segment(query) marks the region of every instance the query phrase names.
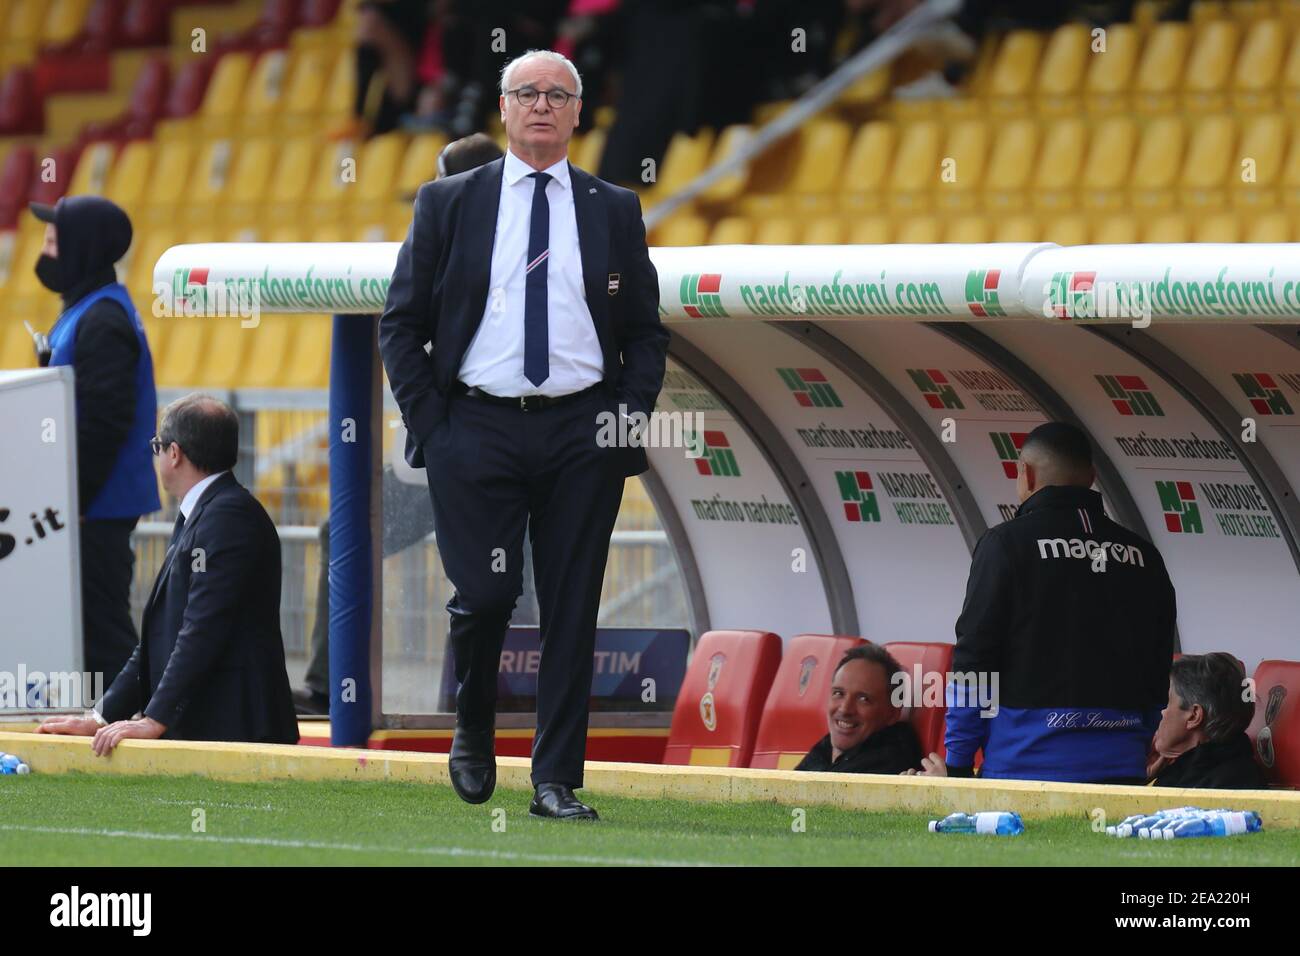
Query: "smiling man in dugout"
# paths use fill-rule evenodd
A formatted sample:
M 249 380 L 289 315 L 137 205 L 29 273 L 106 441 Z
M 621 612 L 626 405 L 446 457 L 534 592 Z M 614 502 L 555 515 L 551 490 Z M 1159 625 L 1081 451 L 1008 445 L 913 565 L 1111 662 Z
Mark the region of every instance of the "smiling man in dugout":
M 805 771 L 898 774 L 921 766 L 921 747 L 912 726 L 904 719 L 902 710 L 893 704 L 891 692 L 895 676 L 903 669 L 886 650 L 876 644 L 866 644 L 850 649 L 840 661 L 833 677 L 828 709 L 828 734 L 816 743 L 795 769 Z

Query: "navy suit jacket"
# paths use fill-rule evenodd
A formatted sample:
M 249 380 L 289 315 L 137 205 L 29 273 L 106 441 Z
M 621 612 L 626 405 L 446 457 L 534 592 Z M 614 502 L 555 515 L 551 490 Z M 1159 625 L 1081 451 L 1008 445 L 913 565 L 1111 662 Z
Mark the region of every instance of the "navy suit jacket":
M 260 503 L 228 472 L 205 488 L 184 526 L 175 547 L 169 550 L 144 609 L 140 643 L 101 701 L 100 712 L 109 722 L 130 718 L 137 710 L 167 726 L 167 739 L 297 743 L 299 734 L 286 669 L 279 617 L 281 576 L 280 543 L 275 527 Z
M 504 164 L 504 157 L 467 172 L 423 184 L 417 193 L 412 224 L 399 252 L 379 330 L 379 348 L 392 390 L 407 429 L 406 459 L 414 467 L 425 467 L 421 448 L 446 414 L 448 396 L 486 308 Z M 570 164 L 586 301 L 604 357 L 605 381 L 611 392 L 613 411 L 622 403 L 628 412 L 652 413 L 664 376 L 669 333 L 659 320 L 659 279 L 648 254 L 639 198 L 632 191 L 607 183 Z M 625 475 L 639 474 L 649 468 L 644 447 L 621 448 Z

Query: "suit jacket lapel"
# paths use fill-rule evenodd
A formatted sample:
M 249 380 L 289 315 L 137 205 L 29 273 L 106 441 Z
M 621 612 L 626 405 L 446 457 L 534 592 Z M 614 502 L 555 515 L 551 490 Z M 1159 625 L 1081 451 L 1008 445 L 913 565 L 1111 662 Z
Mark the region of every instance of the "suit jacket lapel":
M 170 550 L 156 578 L 142 616 L 142 636 L 158 595 L 179 553 L 188 550 L 188 543 L 192 540 L 197 520 L 206 504 L 222 487 L 235 480 L 233 475 L 228 472 L 221 475 L 205 489 L 196 503 L 185 523 L 174 548 Z
M 504 165 L 504 158 L 482 166 L 471 175 L 467 183 L 460 223 L 461 235 L 456 238 L 463 241 L 467 254 L 461 261 L 471 271 L 468 284 L 470 325 L 469 334 L 465 339 L 466 347 L 476 331 L 486 308 Z
M 609 222 L 605 199 L 598 180 L 570 163 L 569 167 L 581 256 L 584 286 L 589 310 L 596 325 L 596 331 L 603 341 L 607 329 L 608 295 Z

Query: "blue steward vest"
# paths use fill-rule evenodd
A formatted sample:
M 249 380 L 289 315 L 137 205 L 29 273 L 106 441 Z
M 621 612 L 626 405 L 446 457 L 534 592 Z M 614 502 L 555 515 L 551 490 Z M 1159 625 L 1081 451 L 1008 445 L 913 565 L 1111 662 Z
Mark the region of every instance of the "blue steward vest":
M 51 366 L 74 365 L 77 327 L 89 307 L 106 297 L 120 304 L 130 319 L 140 347 L 135 379 L 135 407 L 130 431 L 114 462 L 107 481 L 91 502 L 80 502 L 82 515 L 88 519 L 104 519 L 138 517 L 159 510 L 160 502 L 149 442 L 154 435 L 157 402 L 151 354 L 141 320 L 124 286 L 119 283 L 110 283 L 89 293 L 61 314 L 50 333 Z

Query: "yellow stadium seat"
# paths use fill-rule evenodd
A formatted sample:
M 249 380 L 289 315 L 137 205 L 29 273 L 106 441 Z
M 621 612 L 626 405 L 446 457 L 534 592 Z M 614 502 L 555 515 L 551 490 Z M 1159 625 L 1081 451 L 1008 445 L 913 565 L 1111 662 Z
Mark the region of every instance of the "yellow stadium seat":
M 257 327 L 244 331 L 250 338 L 242 368 L 238 371 L 236 388 L 272 388 L 283 387 L 284 368 L 289 358 L 297 316 L 286 314 L 261 314 Z
M 313 184 L 313 175 L 328 158 L 341 162 L 342 157 L 337 145 L 318 142 L 314 137 L 304 136 L 281 141 L 278 145 L 278 154 L 267 193 L 267 199 L 261 222 L 267 229 L 296 220 L 309 186 Z M 331 201 L 337 199 L 338 195 L 331 195 Z
M 1224 3 L 1226 15 L 1243 22 L 1248 23 L 1262 19 L 1273 17 L 1276 13 L 1276 5 L 1274 0 L 1230 0 Z
M 750 176 L 749 166 L 742 168 L 712 184 L 700 196 L 701 201 L 712 204 L 722 204 L 730 202 L 746 192 Z M 726 127 L 719 136 L 710 165 L 714 165 L 732 156 L 753 138 L 754 130 L 750 125 L 737 124 Z
M 989 242 L 992 230 L 988 219 L 980 215 L 967 215 L 956 218 L 948 223 L 944 233 L 944 241 L 948 243 L 984 243 Z
M 1136 123 L 1128 116 L 1112 116 L 1100 121 L 1092 131 L 1080 181 L 1080 202 L 1086 209 L 1119 209 L 1125 202 L 1124 190 L 1132 167 L 1134 147 L 1137 141 Z
M 1300 0 L 1276 0 L 1275 5 L 1277 14 L 1280 19 L 1289 26 L 1293 27 L 1300 23 Z
M 207 345 L 209 326 L 215 320 L 202 316 L 177 316 L 163 320 L 167 328 L 165 347 L 161 353 L 154 353 L 155 375 L 158 386 L 179 388 L 208 385 L 199 379 Z
M 0 230 L 0 291 L 7 284 L 17 265 L 17 255 L 24 242 L 17 229 L 11 229 Z
M 1184 121 L 1178 117 L 1169 116 L 1153 119 L 1145 128 L 1128 184 L 1133 205 L 1146 210 L 1169 209 L 1174 203 L 1173 189 L 1183 160 L 1186 135 Z
M 709 244 L 719 245 L 740 244 L 746 244 L 751 243 L 754 229 L 752 221 L 746 217 L 734 216 L 728 216 L 721 219 L 715 224 L 709 237 Z
M 754 234 L 753 243 L 761 245 L 788 245 L 797 244 L 800 240 L 801 225 L 799 221 L 792 218 L 783 217 L 766 219 L 759 222 Z
M 1292 233 L 1290 220 L 1285 213 L 1274 212 L 1251 218 L 1247 224 L 1243 241 L 1253 243 L 1280 243 L 1290 241 Z
M 1142 241 L 1148 243 L 1184 243 L 1190 241 L 1190 230 L 1187 216 L 1180 212 L 1167 212 L 1145 222 L 1144 225 Z
M 408 144 L 408 136 L 400 132 L 392 132 L 370 138 L 363 146 L 357 159 L 355 182 L 348 185 L 343 191 L 346 208 L 345 215 L 354 226 L 369 225 L 374 221 L 383 222 L 388 210 L 388 203 L 396 198 L 395 188 L 397 173 Z
M 237 315 L 208 317 L 204 320 L 210 325 L 204 359 L 199 375 L 199 383 L 208 387 L 233 388 L 243 386 L 240 377 L 245 357 L 260 328 L 260 316 L 257 326 L 243 327 L 245 321 Z
M 283 371 L 283 388 L 328 388 L 332 330 L 331 316 L 318 314 L 291 315 L 294 322 L 293 349 Z
M 680 132 L 674 134 L 657 169 L 655 178 L 642 195 L 643 209 L 647 209 L 680 190 L 689 182 L 699 176 L 708 165 L 708 159 L 714 145 L 714 131 L 703 127 L 695 136 Z
M 1034 207 L 1047 211 L 1073 208 L 1078 177 L 1088 143 L 1087 127 L 1082 119 L 1070 117 L 1050 121 L 1043 129 L 1032 185 Z M 1007 209 L 1015 205 L 1008 201 Z
M 293 65 L 291 52 L 284 50 L 270 50 L 262 52 L 251 70 L 238 117 L 245 135 L 264 136 L 279 128 L 281 113 L 285 103 L 288 81 Z
M 885 98 L 889 94 L 891 70 L 886 64 L 860 77 L 841 94 L 840 103 L 848 107 L 861 107 L 870 105 Z
M 402 158 L 395 187 L 396 194 L 399 199 L 409 204 L 408 195 L 413 197 L 422 184 L 437 178 L 437 158 L 447 144 L 447 137 L 439 132 L 415 135 L 411 140 Z
M 929 208 L 940 174 L 939 153 L 941 126 L 937 121 L 923 120 L 907 124 L 902 130 L 889 177 L 886 199 L 891 207 L 900 211 L 918 212 Z
M 582 137 L 581 142 L 571 153 L 571 161 L 578 167 L 595 175 L 599 169 L 608 133 L 603 129 L 594 129 L 589 131 Z
M 798 158 L 794 173 L 789 184 L 789 191 L 797 196 L 827 196 L 835 189 L 845 162 L 853 133 L 848 123 L 841 120 L 825 119 L 813 119 L 799 131 Z
M 1026 111 L 1044 45 L 1044 36 L 1041 32 L 1032 30 L 1014 30 L 1004 37 L 998 51 L 985 94 L 991 110 L 996 113 L 1006 115 L 1020 114 Z
M 350 42 L 345 49 L 340 50 L 336 58 L 320 104 L 320 119 L 327 123 L 336 123 L 344 120 L 351 116 L 354 108 L 356 76 L 356 56 Z
M 1018 214 L 999 219 L 995 222 L 992 241 L 997 242 L 1036 242 L 1041 240 L 1042 236 L 1036 219 L 1029 215 Z
M 331 48 L 304 49 L 294 54 L 293 68 L 283 95 L 282 119 L 277 126 L 280 132 L 308 132 L 319 122 L 318 117 L 326 88 L 340 54 Z M 351 58 L 356 54 L 344 53 Z
M 387 240 L 401 242 L 406 238 L 413 216 L 413 201 L 399 200 L 390 204 L 387 223 Z
M 1228 94 L 1241 34 L 1240 24 L 1230 20 L 1214 20 L 1198 28 L 1188 56 L 1182 108 L 1193 113 L 1224 110 L 1228 105 Z
M 1293 113 L 1300 111 L 1300 42 L 1293 40 L 1282 71 L 1281 82 L 1281 104 L 1284 110 Z M 1300 20 L 1294 27 L 1296 37 L 1300 37 Z
M 671 215 L 652 230 L 651 244 L 659 246 L 694 246 L 706 244 L 709 230 L 709 222 L 701 216 L 679 212 Z
M 183 222 L 192 225 L 216 226 L 219 206 L 224 200 L 231 176 L 236 156 L 236 143 L 228 138 L 208 142 L 200 150 L 190 181 L 186 187 L 182 206 Z
M 929 215 L 909 215 L 899 220 L 894 242 L 901 244 L 927 244 L 941 242 L 942 226 L 940 221 L 937 217 Z
M 1267 113 L 1250 117 L 1244 121 L 1240 147 L 1230 163 L 1228 179 L 1228 191 L 1231 202 L 1239 208 L 1268 209 L 1276 206 L 1279 200 L 1278 187 L 1286 148 L 1287 132 L 1285 119 L 1279 113 Z
M 242 108 L 245 91 L 253 65 L 252 54 L 240 52 L 229 52 L 222 55 L 214 69 L 199 110 L 199 131 L 210 131 L 212 135 L 230 135 Z
M 305 194 L 300 194 L 302 215 L 307 224 L 340 224 L 343 220 L 348 191 L 356 187 L 360 172 L 359 147 L 351 141 L 342 141 L 337 143 L 321 144 L 311 160 L 312 168 Z M 275 193 L 277 203 L 285 199 Z
M 804 232 L 803 243 L 810 245 L 836 245 L 844 243 L 847 232 L 847 224 L 843 218 L 836 216 L 822 216 L 809 221 Z
M 848 242 L 852 244 L 886 244 L 891 241 L 892 229 L 890 220 L 883 216 L 867 216 L 850 220 Z
M 1133 25 L 1120 23 L 1107 27 L 1103 38 L 1105 45 L 1104 52 L 1091 54 L 1083 87 L 1084 108 L 1093 115 L 1103 115 L 1126 111 L 1130 105 L 1130 90 L 1141 47 L 1139 29 Z M 1090 35 L 1088 50 L 1092 49 L 1092 39 Z
M 841 175 L 841 195 L 849 211 L 867 210 L 879 205 L 890 167 L 896 136 L 896 129 L 890 122 L 873 121 L 865 124 L 858 131 L 849 150 Z
M 1170 0 L 1137 0 L 1133 7 L 1132 20 L 1133 26 L 1142 31 L 1147 31 L 1155 25 Z
M 1092 244 L 1132 244 L 1138 242 L 1138 224 L 1134 216 L 1123 214 L 1106 214 L 1094 218 L 1090 231 Z
M 1043 223 L 1043 233 L 1041 237 L 1043 241 L 1053 242 L 1063 246 L 1087 244 L 1088 238 L 1088 222 L 1084 216 L 1071 214 L 1046 217 Z
M 218 208 L 218 219 L 228 226 L 247 228 L 257 224 L 263 214 L 265 197 L 275 158 L 276 141 L 266 138 L 246 139 L 241 145 L 233 165 L 224 199 Z
M 1101 58 L 1092 52 L 1093 40 L 1090 29 L 1082 23 L 1070 23 L 1058 27 L 1047 42 L 1033 91 L 1038 112 L 1043 115 L 1062 115 L 1074 112 L 1077 108 L 1077 100 L 1090 60 Z
M 1178 104 L 1177 96 L 1191 40 L 1190 28 L 1186 23 L 1164 22 L 1151 29 L 1139 61 L 1134 79 L 1132 106 L 1138 113 L 1153 114 L 1172 112 Z
M 1280 178 L 1280 197 L 1282 205 L 1294 209 L 1300 208 L 1300 123 L 1292 126 L 1292 134 L 1290 146 L 1287 151 Z
M 41 38 L 43 45 L 53 45 L 62 44 L 73 39 L 80 31 L 86 19 L 91 0 L 52 0 L 48 6 L 42 30 Z
M 1235 122 L 1225 114 L 1203 116 L 1194 126 L 1178 183 L 1183 207 L 1190 210 L 1221 209 L 1226 203 L 1226 184 L 1232 168 L 1237 165 Z
M 1258 111 L 1275 109 L 1279 103 L 1278 84 L 1287 44 L 1286 30 L 1279 19 L 1263 19 L 1251 25 L 1245 37 L 1232 79 L 1232 103 L 1237 110 Z
M 155 147 L 151 141 L 131 141 L 123 146 L 108 174 L 104 195 L 133 215 L 135 211 L 145 201 L 151 182 L 151 172 Z
M 1192 232 L 1192 242 L 1202 242 L 1235 243 L 1240 241 L 1241 229 L 1236 215 L 1228 212 L 1218 212 L 1196 219 Z
M 130 250 L 123 265 L 126 269 L 126 283 L 133 296 L 152 299 L 154 266 L 165 251 L 175 245 L 179 244 L 178 236 L 174 228 L 163 226 L 135 232 Z
M 69 195 L 104 195 L 114 156 L 114 145 L 107 142 L 95 142 L 87 145 L 79 159 L 67 191 Z
M 1234 0 L 1234 3 L 1225 2 L 1225 0 L 1196 0 L 1191 5 L 1188 18 L 1191 23 L 1198 25 L 1209 23 L 1226 18 L 1228 14 L 1227 8 L 1240 0 Z
M 191 143 L 183 140 L 168 140 L 158 144 L 152 173 L 143 191 L 143 215 L 147 223 L 156 224 L 169 223 L 176 214 L 177 206 L 183 201 L 187 202 L 191 184 L 191 173 L 195 158 L 195 152 Z
M 980 120 L 959 120 L 950 127 L 942 155 L 935 197 L 936 207 L 946 212 L 969 212 L 975 208 L 984 182 L 990 135 L 986 124 Z
M 21 369 L 38 367 L 32 340 L 18 316 L 7 317 L 0 331 L 0 363 L 0 369 Z
M 1038 151 L 1039 123 L 1033 119 L 1023 118 L 999 124 L 990 155 L 983 191 L 984 208 L 990 212 L 1003 213 L 1022 210 L 1026 204 L 1026 196 Z

